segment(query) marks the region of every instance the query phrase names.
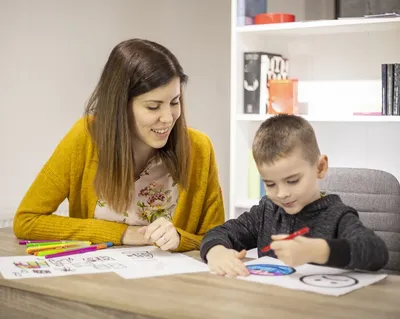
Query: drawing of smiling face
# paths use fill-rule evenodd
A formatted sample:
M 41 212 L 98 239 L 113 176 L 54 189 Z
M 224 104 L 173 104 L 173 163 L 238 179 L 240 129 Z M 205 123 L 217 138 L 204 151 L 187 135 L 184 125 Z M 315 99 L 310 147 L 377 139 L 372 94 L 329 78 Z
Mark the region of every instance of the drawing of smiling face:
M 344 275 L 326 274 L 320 274 L 316 275 L 310 275 L 301 277 L 299 280 L 306 284 L 312 286 L 324 288 L 341 288 L 353 286 L 357 284 L 358 280 L 349 276 Z

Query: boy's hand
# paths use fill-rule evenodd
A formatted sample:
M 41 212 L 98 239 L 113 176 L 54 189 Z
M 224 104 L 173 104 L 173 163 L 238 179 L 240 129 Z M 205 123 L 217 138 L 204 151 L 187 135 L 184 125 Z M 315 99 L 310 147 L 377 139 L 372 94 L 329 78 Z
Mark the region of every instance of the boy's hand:
M 241 260 L 246 256 L 246 250 L 242 250 L 241 252 L 236 252 L 238 251 L 232 249 L 228 249 L 221 245 L 218 245 L 211 248 L 208 252 L 206 256 L 210 270 L 210 271 L 215 273 L 219 275 L 227 275 L 232 277 L 241 276 L 248 276 L 249 272 L 248 270 Z
M 273 243 L 272 241 L 271 246 L 279 260 L 283 261 L 287 266 L 295 267 L 307 263 L 312 263 L 325 264 L 328 260 L 330 252 L 329 246 L 324 239 L 308 238 L 301 236 L 296 237 L 291 240 L 281 240 L 288 236 L 286 235 L 272 235 Z

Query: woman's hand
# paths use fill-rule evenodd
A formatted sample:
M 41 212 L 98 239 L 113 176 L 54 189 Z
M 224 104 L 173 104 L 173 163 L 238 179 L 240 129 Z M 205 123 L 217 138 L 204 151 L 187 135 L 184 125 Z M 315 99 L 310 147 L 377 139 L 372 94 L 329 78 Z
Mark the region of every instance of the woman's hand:
M 121 242 L 124 245 L 132 245 L 139 246 L 152 244 L 147 240 L 145 239 L 143 234 L 138 231 L 143 227 L 139 226 L 128 226 L 125 232 L 122 237 Z
M 179 245 L 180 241 L 180 236 L 176 229 L 170 220 L 164 217 L 160 217 L 150 224 L 139 229 L 140 233 L 144 234 L 144 239 L 150 242 L 154 243 L 161 249 L 165 251 L 168 250 L 172 250 L 176 249 Z

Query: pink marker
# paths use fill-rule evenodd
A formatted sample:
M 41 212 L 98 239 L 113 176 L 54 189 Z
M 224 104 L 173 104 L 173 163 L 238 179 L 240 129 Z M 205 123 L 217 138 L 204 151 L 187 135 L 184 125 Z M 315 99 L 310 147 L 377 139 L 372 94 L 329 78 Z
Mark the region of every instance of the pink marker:
M 46 259 L 61 257 L 70 255 L 86 253 L 87 252 L 95 251 L 100 249 L 104 249 L 113 246 L 113 243 L 111 242 L 106 242 L 108 243 L 97 244 L 99 245 L 94 245 L 87 247 L 75 249 L 73 249 L 63 252 L 52 254 L 46 255 L 45 258 Z
M 311 230 L 307 227 L 305 227 L 289 235 L 283 239 L 281 240 L 289 240 L 294 238 L 298 236 L 301 236 L 306 234 Z M 271 245 L 268 245 L 261 249 L 261 252 L 266 252 L 270 250 L 271 249 Z

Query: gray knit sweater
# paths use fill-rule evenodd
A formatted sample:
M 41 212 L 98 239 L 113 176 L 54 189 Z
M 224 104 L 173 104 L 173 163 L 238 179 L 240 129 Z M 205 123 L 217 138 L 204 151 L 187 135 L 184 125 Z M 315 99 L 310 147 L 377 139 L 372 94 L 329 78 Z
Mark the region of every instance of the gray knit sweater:
M 306 206 L 298 214 L 292 215 L 287 214 L 282 208 L 276 205 L 265 195 L 257 205 L 252 207 L 250 211 L 244 213 L 237 218 L 229 220 L 222 225 L 214 228 L 206 233 L 201 244 L 200 252 L 202 259 L 207 262 L 206 255 L 210 248 L 216 245 L 220 245 L 237 250 L 258 248 L 258 256 L 268 256 L 277 258 L 272 249 L 264 254 L 259 250 L 271 243 L 271 235 L 278 234 L 288 234 L 307 226 L 310 230 L 306 237 L 326 239 L 330 249 L 330 255 L 326 266 L 352 269 L 369 270 L 378 270 L 384 267 L 388 261 L 388 250 L 383 240 L 371 230 L 364 227 L 358 217 L 357 211 L 343 203 L 338 195 L 331 194 L 325 196 Z

